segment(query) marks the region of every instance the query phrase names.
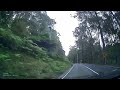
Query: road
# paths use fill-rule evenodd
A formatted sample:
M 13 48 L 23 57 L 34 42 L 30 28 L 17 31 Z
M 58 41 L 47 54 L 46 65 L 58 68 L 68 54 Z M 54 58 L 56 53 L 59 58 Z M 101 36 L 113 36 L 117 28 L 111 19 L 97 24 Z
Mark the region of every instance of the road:
M 81 64 L 83 63 L 79 64 L 75 63 L 77 64 L 73 64 L 73 66 L 59 77 L 59 79 L 110 79 L 114 77 L 116 77 L 120 75 L 120 67 L 116 67 L 107 65 L 102 65 L 88 64 Z

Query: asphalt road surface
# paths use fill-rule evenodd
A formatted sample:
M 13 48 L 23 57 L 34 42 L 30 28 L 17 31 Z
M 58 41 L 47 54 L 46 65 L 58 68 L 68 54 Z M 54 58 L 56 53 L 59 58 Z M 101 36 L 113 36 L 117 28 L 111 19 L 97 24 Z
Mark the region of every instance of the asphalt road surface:
M 107 65 L 102 65 L 88 64 L 84 64 L 80 63 L 82 64 L 73 64 L 73 66 L 59 77 L 59 79 L 112 79 L 112 78 L 120 76 L 120 67 L 116 67 Z M 118 77 L 117 79 L 119 79 Z

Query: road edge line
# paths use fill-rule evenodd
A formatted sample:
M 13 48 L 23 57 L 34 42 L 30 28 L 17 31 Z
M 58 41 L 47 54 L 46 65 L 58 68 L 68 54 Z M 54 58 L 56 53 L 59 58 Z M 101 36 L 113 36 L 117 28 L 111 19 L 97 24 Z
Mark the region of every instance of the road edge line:
M 82 64 L 84 66 L 88 69 L 95 73 L 95 74 L 99 75 L 100 74 L 90 68 Z
M 73 69 L 74 65 L 70 68 L 70 70 L 60 79 L 63 79 L 69 74 L 72 69 Z

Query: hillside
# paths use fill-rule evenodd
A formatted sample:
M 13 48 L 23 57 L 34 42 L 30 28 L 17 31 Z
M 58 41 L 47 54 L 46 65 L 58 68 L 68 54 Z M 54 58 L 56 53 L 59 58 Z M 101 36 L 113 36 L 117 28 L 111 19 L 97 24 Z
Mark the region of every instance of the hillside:
M 71 66 L 71 62 L 66 58 L 64 50 L 63 51 L 62 46 L 58 36 L 58 32 L 55 30 L 54 29 L 54 25 L 56 22 L 48 16 L 46 12 L 40 11 L 0 11 L 0 78 L 4 79 L 8 78 L 9 79 L 44 79 L 48 78 L 50 79 L 54 78 L 58 78 L 59 75 Z

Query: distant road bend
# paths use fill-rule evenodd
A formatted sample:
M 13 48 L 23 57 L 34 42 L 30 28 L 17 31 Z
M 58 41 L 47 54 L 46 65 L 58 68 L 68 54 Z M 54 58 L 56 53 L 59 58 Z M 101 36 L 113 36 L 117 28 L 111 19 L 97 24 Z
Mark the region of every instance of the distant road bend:
M 75 63 L 77 64 L 73 64 L 73 66 L 67 71 L 60 76 L 59 79 L 112 79 L 114 77 L 120 76 L 120 67 L 116 67 L 107 65 L 101 65 L 89 64 L 85 64 L 81 63 L 79 64 Z

